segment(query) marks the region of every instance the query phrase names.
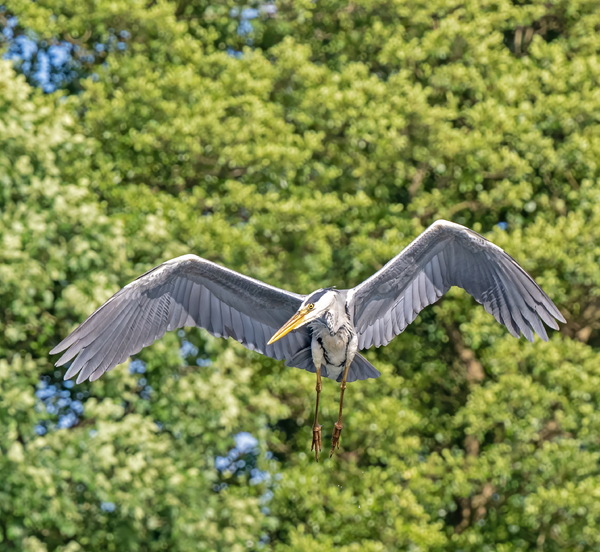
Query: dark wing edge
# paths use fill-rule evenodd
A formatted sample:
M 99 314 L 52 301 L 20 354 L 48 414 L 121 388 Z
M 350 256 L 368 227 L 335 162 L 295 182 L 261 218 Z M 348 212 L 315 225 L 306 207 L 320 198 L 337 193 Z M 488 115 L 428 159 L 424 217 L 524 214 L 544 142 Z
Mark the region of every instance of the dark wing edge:
M 309 332 L 300 329 L 291 333 L 286 339 L 267 346 L 268 339 L 297 311 L 303 296 L 274 287 L 193 255 L 183 255 L 159 265 L 124 287 L 93 313 L 67 337 L 51 350 L 49 354 L 64 353 L 54 365 L 61 366 L 74 359 L 65 375 L 66 380 L 78 374 L 77 383 L 96 380 L 103 374 L 164 335 L 168 331 L 187 326 L 197 326 L 203 328 L 216 337 L 231 337 L 250 349 L 279 360 L 290 360 L 297 352 L 310 344 Z
M 434 223 L 379 271 L 349 292 L 349 301 L 358 337 L 359 350 L 387 344 L 407 327 L 425 307 L 435 302 L 454 285 L 464 289 L 517 338 L 522 334 L 531 342 L 536 332 L 544 341 L 549 338 L 542 322 L 554 329 L 559 329 L 556 321 L 565 322 L 564 317 L 552 301 L 529 275 L 504 251 L 477 233 L 459 224 L 439 220 Z

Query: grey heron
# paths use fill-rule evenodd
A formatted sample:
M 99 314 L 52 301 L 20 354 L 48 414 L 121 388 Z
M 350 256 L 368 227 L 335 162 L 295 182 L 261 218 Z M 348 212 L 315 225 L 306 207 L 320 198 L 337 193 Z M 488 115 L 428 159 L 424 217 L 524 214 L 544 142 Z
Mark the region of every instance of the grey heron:
M 318 420 L 322 376 L 340 382 L 339 415 L 333 429 L 331 455 L 339 445 L 342 428 L 343 399 L 347 383 L 381 375 L 358 351 L 387 344 L 413 321 L 421 310 L 438 300 L 453 285 L 466 290 L 516 338 L 522 334 L 532 342 L 536 333 L 544 340 L 548 339 L 544 324 L 558 330 L 557 321 L 566 322 L 558 308 L 529 275 L 502 249 L 466 227 L 439 219 L 376 273 L 352 289 L 323 288 L 305 296 L 277 288 L 194 255 L 180 256 L 151 269 L 116 293 L 52 350 L 51 354 L 64 352 L 55 365 L 60 366 L 72 361 L 65 375 L 65 380 L 77 375 L 77 382 L 92 381 L 164 335 L 166 331 L 187 326 L 198 326 L 218 337 L 231 337 L 248 348 L 301 369 L 316 373 L 316 401 L 312 445 L 317 460 L 322 447 L 321 426 Z

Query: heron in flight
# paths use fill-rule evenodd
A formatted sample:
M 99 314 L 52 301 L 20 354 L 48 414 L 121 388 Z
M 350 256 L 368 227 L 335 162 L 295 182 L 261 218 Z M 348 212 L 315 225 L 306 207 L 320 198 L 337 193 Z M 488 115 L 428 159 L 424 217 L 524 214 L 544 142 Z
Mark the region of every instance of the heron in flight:
M 381 375 L 358 351 L 386 345 L 412 322 L 421 310 L 436 301 L 453 285 L 464 288 L 516 338 L 522 334 L 532 342 L 536 332 L 544 341 L 548 339 L 544 324 L 558 330 L 556 320 L 566 322 L 557 307 L 528 274 L 504 251 L 475 232 L 458 224 L 439 219 L 380 270 L 352 289 L 323 288 L 305 296 L 280 289 L 193 255 L 180 256 L 151 269 L 116 293 L 52 350 L 51 354 L 64 352 L 55 365 L 60 366 L 72 361 L 65 375 L 65 380 L 77 375 L 77 382 L 92 381 L 163 336 L 166 331 L 187 326 L 199 326 L 215 336 L 235 339 L 248 348 L 278 360 L 285 360 L 286 365 L 316 373 L 316 401 L 312 445 L 317 460 L 322 447 L 321 427 L 318 418 L 323 376 L 340 382 L 339 414 L 333 430 L 331 456 L 339 445 L 342 428 L 343 399 L 347 383 Z

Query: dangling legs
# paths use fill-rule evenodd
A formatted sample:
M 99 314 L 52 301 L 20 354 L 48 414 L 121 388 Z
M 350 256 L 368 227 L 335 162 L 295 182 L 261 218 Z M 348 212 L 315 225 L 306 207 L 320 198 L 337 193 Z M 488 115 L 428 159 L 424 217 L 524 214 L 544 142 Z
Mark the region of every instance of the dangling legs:
M 340 399 L 339 414 L 337 422 L 334 424 L 334 428 L 332 436 L 332 448 L 330 452 L 330 458 L 334 453 L 336 448 L 340 449 L 339 448 L 339 444 L 341 433 L 343 427 L 342 420 L 343 406 L 344 392 L 346 388 L 346 382 L 349 370 L 351 363 L 351 361 L 346 364 L 344 370 L 343 375 L 340 387 Z
M 320 395 L 322 387 L 321 374 L 321 368 L 320 363 L 316 369 L 316 375 L 317 379 L 316 386 L 316 401 L 315 414 L 313 426 L 313 436 L 311 448 L 311 451 L 315 450 L 315 458 L 317 462 L 319 459 L 319 453 L 322 449 L 322 441 L 321 430 L 322 426 L 318 422 L 318 418 Z

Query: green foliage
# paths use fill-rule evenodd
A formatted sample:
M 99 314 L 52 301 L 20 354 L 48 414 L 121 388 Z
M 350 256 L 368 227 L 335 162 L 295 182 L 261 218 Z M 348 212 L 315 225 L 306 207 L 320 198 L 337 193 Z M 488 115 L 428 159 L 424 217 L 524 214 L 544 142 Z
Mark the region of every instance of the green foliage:
M 281 1 L 272 12 L 261 3 L 186 1 L 130 2 L 63 0 L 6 0 L 0 22 L 18 16 L 17 32 L 52 44 L 73 43 L 79 70 L 67 90 L 45 95 L 34 89 L 4 60 L 0 68 L 0 548 L 20 550 L 368 550 L 590 550 L 599 549 L 600 317 L 600 94 L 599 34 L 600 8 L 597 0 L 530 2 Z M 325 285 L 352 286 L 374 272 L 436 218 L 448 218 L 482 232 L 518 260 L 552 296 L 569 322 L 546 343 L 515 340 L 463 292 L 453 290 L 385 348 L 366 353 L 383 377 L 349 386 L 341 454 L 316 464 L 308 450 L 314 395 L 314 377 L 195 330 L 170 334 L 138 356 L 147 364 L 142 376 L 121 366 L 93 384 L 65 387 L 47 352 L 94 308 L 135 276 L 168 258 L 190 251 L 288 289 L 307 292 Z M 218 470 L 214 458 L 228 456 L 240 431 L 256 436 L 258 447 L 242 455 L 245 466 Z M 326 381 L 321 414 L 326 438 L 337 413 L 337 385 Z M 80 401 L 84 409 L 73 427 L 63 427 L 69 401 Z M 248 34 L 239 33 L 244 7 L 257 9 Z M 186 339 L 199 351 L 183 359 L 178 349 Z M 40 392 L 52 385 L 62 398 L 49 402 Z

